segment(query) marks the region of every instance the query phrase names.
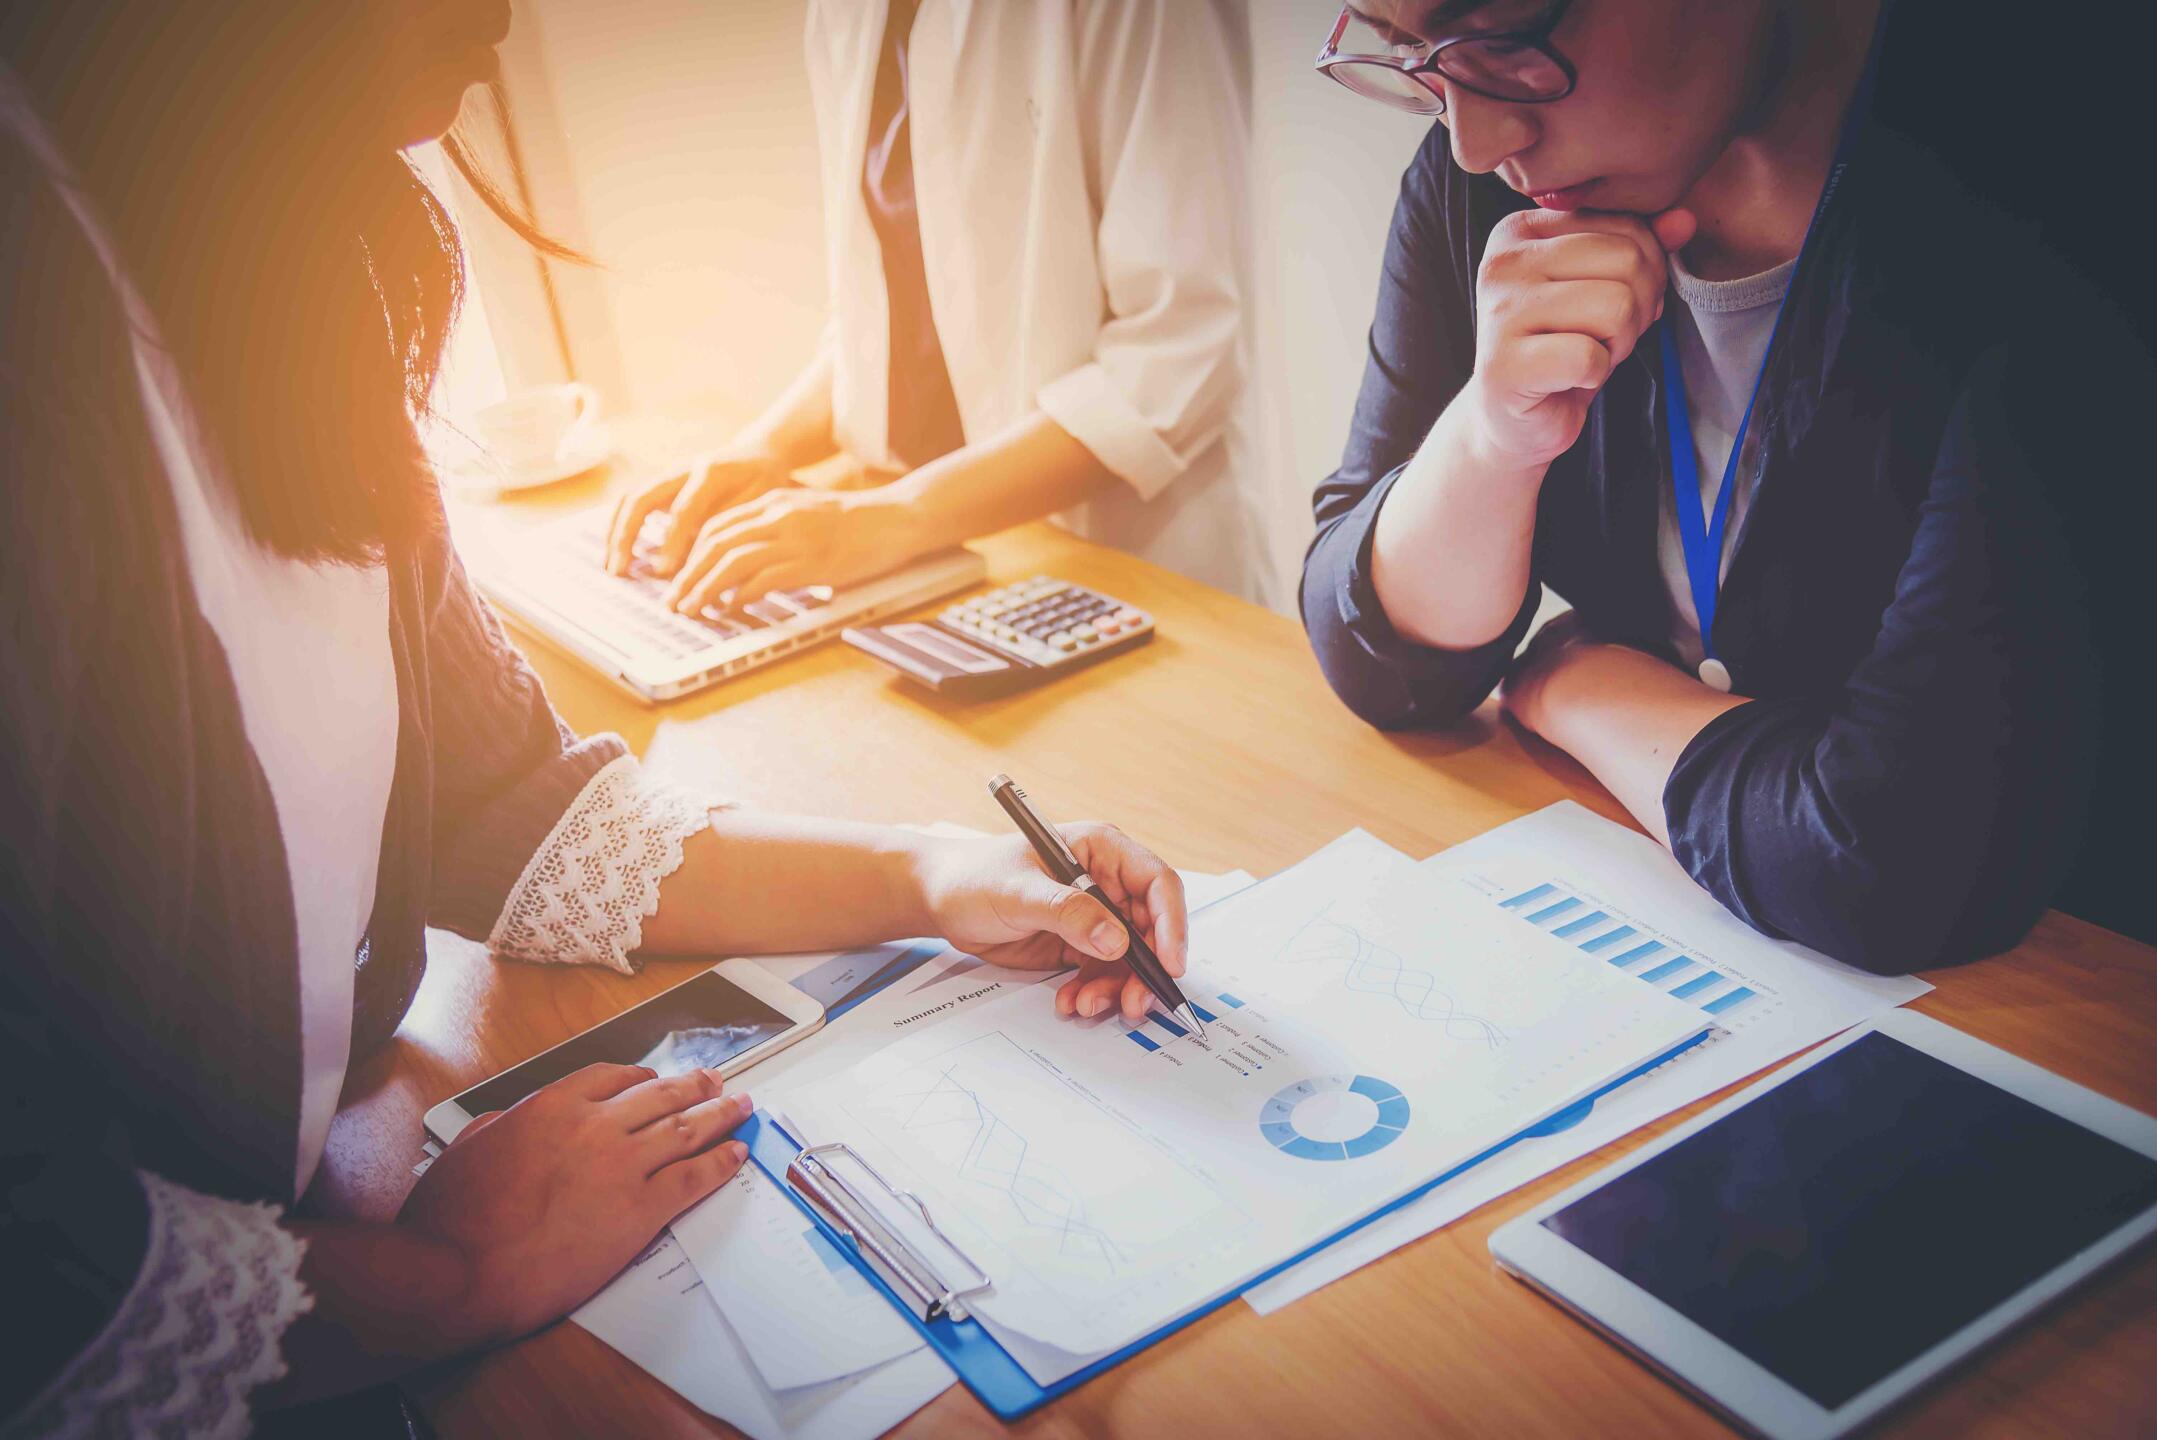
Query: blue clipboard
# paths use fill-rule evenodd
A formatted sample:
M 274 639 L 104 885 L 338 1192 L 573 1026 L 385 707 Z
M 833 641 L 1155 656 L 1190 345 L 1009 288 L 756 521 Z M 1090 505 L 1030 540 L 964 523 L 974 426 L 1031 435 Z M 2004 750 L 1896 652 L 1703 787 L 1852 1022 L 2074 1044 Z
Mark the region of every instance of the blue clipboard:
M 924 1320 L 916 1305 L 899 1295 L 853 1242 L 789 1181 L 789 1171 L 804 1148 L 777 1123 L 760 1113 L 752 1115 L 734 1134 L 747 1144 L 751 1158 L 826 1238 L 914 1327 L 989 1410 L 1005 1421 L 1015 1420 L 1121 1362 L 1335 1242 L 1411 1202 L 1522 1139 L 1558 1133 L 1582 1121 L 1602 1097 L 1706 1040 L 1712 1028 L 1662 1053 L 1570 1107 L 1498 1143 L 1249 1280 L 1246 1284 L 1194 1309 L 1127 1346 L 1046 1387 L 1036 1382 L 976 1319 L 942 1317 Z

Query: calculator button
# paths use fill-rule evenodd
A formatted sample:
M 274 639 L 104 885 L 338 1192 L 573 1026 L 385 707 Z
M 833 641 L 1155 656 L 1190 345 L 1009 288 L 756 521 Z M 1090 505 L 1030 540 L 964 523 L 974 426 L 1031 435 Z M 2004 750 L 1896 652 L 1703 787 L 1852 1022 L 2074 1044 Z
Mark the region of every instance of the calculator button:
M 1143 623 L 1145 618 L 1142 614 L 1134 609 L 1126 608 L 1118 612 L 1116 618 L 1123 623 L 1134 626 Z
M 1060 651 L 1068 652 L 1076 649 L 1078 641 L 1069 633 L 1064 631 L 1057 631 L 1047 637 L 1048 643 Z
M 1122 627 L 1112 618 L 1104 618 L 1092 623 L 1095 629 L 1102 637 L 1111 637 L 1117 634 Z
M 1081 623 L 1071 628 L 1071 632 L 1075 638 L 1085 641 L 1095 638 L 1097 633 L 1095 627 L 1089 623 Z

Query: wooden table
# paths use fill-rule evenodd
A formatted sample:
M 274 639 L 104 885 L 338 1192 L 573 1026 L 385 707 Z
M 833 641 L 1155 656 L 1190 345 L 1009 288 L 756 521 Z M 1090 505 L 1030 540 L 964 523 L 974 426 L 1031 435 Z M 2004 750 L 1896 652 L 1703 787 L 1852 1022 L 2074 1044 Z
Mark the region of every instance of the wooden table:
M 1143 649 L 1036 692 L 982 704 L 954 704 L 902 685 L 853 650 L 830 643 L 661 711 L 638 706 L 562 655 L 528 645 L 561 713 L 580 730 L 618 730 L 641 753 L 662 720 L 691 720 L 725 760 L 743 802 L 875 821 L 938 820 L 1001 829 L 983 777 L 1008 768 L 1059 818 L 1110 817 L 1181 867 L 1271 873 L 1355 825 L 1419 858 L 1563 797 L 1622 821 L 1625 813 L 1574 762 L 1502 724 L 1490 706 L 1449 734 L 1382 735 L 1352 718 L 1329 693 L 1294 622 L 1131 558 L 1035 525 L 982 544 L 997 582 L 1046 571 L 1129 599 L 1158 617 L 1159 639 Z M 1710 1413 L 1494 1267 L 1485 1244 L 1494 1227 L 1712 1101 L 1705 1101 L 1418 1241 L 1268 1318 L 1232 1303 L 1009 1429 L 1023 1435 L 1706 1435 L 1727 1433 Z M 651 965 L 639 976 L 495 963 L 469 943 L 438 936 L 421 996 L 395 1042 L 352 1073 L 314 1202 L 349 1214 L 389 1217 L 408 1188 L 427 1106 L 693 973 L 688 961 Z M 2130 1435 L 2157 1432 L 2157 1253 L 2140 1253 L 1900 1412 L 1886 1428 L 1911 1435 Z M 2055 913 L 2014 953 L 1929 977 L 1939 988 L 1915 1007 L 2140 1109 L 2157 1110 L 2157 952 Z M 730 1433 L 584 1332 L 566 1322 L 512 1347 L 430 1376 L 422 1398 L 444 1436 L 709 1435 Z M 1006 1429 L 956 1385 L 899 1429 L 904 1436 L 999 1435 Z

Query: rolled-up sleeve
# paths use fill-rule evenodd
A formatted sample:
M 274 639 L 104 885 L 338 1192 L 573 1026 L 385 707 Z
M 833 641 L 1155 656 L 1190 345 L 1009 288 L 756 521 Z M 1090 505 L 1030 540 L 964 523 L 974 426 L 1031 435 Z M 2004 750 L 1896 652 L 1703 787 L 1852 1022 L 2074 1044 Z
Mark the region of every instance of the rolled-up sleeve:
M 1099 212 L 1096 247 L 1108 311 L 1089 359 L 1040 388 L 1039 407 L 1142 498 L 1158 495 L 1222 434 L 1233 415 L 1243 378 L 1240 351 L 1243 298 L 1238 258 L 1246 246 L 1249 213 L 1248 38 L 1240 10 L 1209 0 L 1144 0 L 1079 6 L 1079 90 Z
M 2072 548 L 2046 493 L 2032 435 L 2058 432 L 2057 382 L 1994 351 L 1976 366 L 1951 416 L 1920 512 L 1911 549 L 1873 648 L 1836 692 L 1748 704 L 1717 717 L 1685 747 L 1664 790 L 1664 806 L 1673 852 L 1702 885 L 1748 923 L 1866 969 L 1890 974 L 1974 959 L 2014 944 L 2038 918 L 2075 858 L 2095 770 L 2099 718 L 2095 652 Z M 2058 481 L 2084 484 L 2090 475 L 2071 467 Z M 2065 455 L 2049 444 L 2046 469 Z
M 1500 680 L 1536 613 L 1541 587 L 1531 580 L 1516 618 L 1503 635 L 1474 651 L 1440 651 L 1401 637 L 1380 604 L 1371 576 L 1372 539 L 1381 506 L 1427 433 L 1474 370 L 1473 267 L 1462 180 L 1451 168 L 1443 128 L 1435 127 L 1403 177 L 1385 253 L 1363 378 L 1340 467 L 1314 492 L 1316 533 L 1306 553 L 1300 589 L 1301 614 L 1322 672 L 1345 704 L 1373 726 L 1391 729 L 1454 724 L 1481 703 Z

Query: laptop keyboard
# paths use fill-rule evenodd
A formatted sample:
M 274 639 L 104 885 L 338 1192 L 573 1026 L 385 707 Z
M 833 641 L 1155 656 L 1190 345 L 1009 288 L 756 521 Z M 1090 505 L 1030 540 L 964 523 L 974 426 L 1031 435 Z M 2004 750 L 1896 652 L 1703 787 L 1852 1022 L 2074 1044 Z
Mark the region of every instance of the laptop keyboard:
M 641 541 L 627 577 L 614 576 L 599 565 L 605 534 L 603 517 L 598 524 L 554 525 L 531 534 L 547 564 L 553 603 L 565 611 L 607 620 L 625 640 L 630 637 L 670 659 L 682 659 L 709 648 L 712 644 L 799 619 L 832 602 L 833 589 L 822 585 L 770 592 L 730 613 L 708 605 L 699 618 L 682 615 L 664 602 L 669 580 L 652 573 L 645 563 L 646 547 Z

